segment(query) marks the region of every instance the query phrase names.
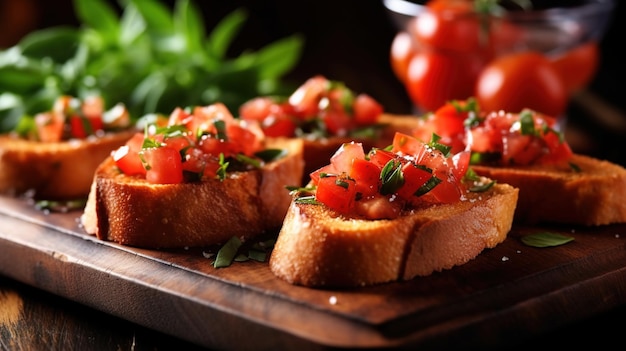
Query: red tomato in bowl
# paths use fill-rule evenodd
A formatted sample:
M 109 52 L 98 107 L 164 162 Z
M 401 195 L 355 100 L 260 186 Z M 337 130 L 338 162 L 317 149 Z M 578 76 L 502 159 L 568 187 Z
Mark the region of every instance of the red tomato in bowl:
M 401 31 L 396 34 L 392 42 L 390 52 L 390 59 L 391 67 L 396 77 L 403 83 L 407 81 L 407 74 L 410 61 L 416 53 L 416 49 L 411 34 L 405 31 Z
M 433 111 L 444 105 L 447 101 L 465 99 L 471 97 L 474 93 L 475 82 L 486 62 L 483 57 L 476 55 L 466 55 L 433 51 L 429 52 L 423 51 L 414 56 L 409 64 L 406 87 L 409 95 L 413 102 L 423 111 Z
M 589 41 L 563 53 L 554 57 L 550 58 L 552 65 L 559 75 L 565 84 L 566 90 L 570 93 L 574 92 L 586 86 L 593 77 L 599 63 L 599 49 L 597 41 Z
M 419 42 L 434 49 L 441 49 L 461 53 L 467 53 L 480 51 L 482 45 L 480 40 L 481 26 L 478 16 L 474 15 L 473 2 L 469 1 L 434 0 L 427 3 L 426 10 L 419 14 L 409 25 L 409 32 L 413 33 Z
M 518 112 L 528 108 L 552 116 L 560 116 L 564 113 L 567 103 L 567 94 L 565 86 L 560 76 L 546 57 L 539 53 L 527 51 L 505 55 L 495 59 L 487 65 L 477 78 L 475 96 L 482 110 L 487 111 L 495 111 L 502 110 L 512 112 Z

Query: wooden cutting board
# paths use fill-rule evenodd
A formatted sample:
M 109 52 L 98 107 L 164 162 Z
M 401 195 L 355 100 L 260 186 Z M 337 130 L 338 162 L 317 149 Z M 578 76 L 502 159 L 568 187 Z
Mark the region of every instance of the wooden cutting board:
M 299 349 L 419 347 L 425 349 L 461 344 L 465 347 L 500 345 L 548 331 L 563 324 L 582 319 L 626 303 L 626 224 L 589 228 L 568 226 L 533 228 L 515 226 L 506 241 L 495 248 L 487 250 L 474 260 L 462 266 L 411 281 L 354 289 L 312 289 L 291 285 L 273 276 L 266 263 L 254 261 L 238 262 L 228 267 L 216 269 L 200 249 L 157 251 L 133 248 L 102 241 L 86 234 L 78 224 L 79 211 L 66 213 L 44 213 L 25 200 L 0 197 L 0 273 L 39 288 L 153 329 L 211 348 Z M 547 248 L 528 247 L 521 242 L 520 236 L 546 230 L 572 236 L 575 240 L 563 246 Z

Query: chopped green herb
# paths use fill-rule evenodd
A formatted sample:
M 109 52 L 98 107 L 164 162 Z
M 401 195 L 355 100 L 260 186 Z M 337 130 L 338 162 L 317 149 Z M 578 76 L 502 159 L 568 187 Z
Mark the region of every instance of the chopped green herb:
M 215 268 L 221 268 L 229 266 L 234 262 L 245 262 L 251 260 L 261 262 L 265 262 L 269 252 L 273 249 L 276 239 L 272 238 L 261 241 L 252 242 L 251 245 L 244 244 L 238 237 L 231 237 L 219 250 L 213 264 Z M 203 252 L 203 256 L 209 258 L 213 257 L 212 254 Z
M 248 253 L 247 257 L 250 259 L 260 262 L 265 262 L 267 256 L 267 252 L 258 250 L 256 250 L 252 249 L 248 251 Z
M 259 152 L 255 153 L 255 156 L 260 158 L 261 159 L 266 162 L 269 162 L 277 160 L 287 155 L 287 150 L 283 149 L 266 149 Z
M 427 145 L 432 148 L 436 150 L 439 150 L 444 156 L 448 157 L 450 153 L 452 147 L 438 142 L 441 138 L 440 136 L 433 133 L 432 136 L 431 140 Z
M 63 213 L 84 208 L 86 203 L 86 199 L 78 199 L 74 200 L 61 201 L 45 200 L 40 200 L 36 202 L 35 207 L 40 210 L 45 210 L 55 212 L 63 212 Z
M 214 125 L 217 132 L 216 138 L 219 140 L 228 141 L 228 136 L 226 132 L 226 125 L 224 121 L 225 120 L 217 120 L 212 124 Z
M 565 244 L 574 240 L 574 237 L 566 236 L 561 234 L 549 232 L 542 232 L 538 233 L 524 236 L 521 239 L 523 243 L 529 246 L 536 247 L 544 247 L 559 246 Z
M 497 182 L 495 181 L 489 181 L 491 182 L 483 183 L 478 183 L 470 187 L 469 190 L 471 192 L 484 192 L 488 190 L 494 186 Z
M 314 204 L 318 205 L 321 204 L 321 203 L 317 201 L 314 195 L 310 195 L 312 196 L 306 196 L 300 197 L 295 199 L 295 202 L 301 204 Z
M 402 163 L 398 161 L 392 159 L 386 163 L 382 170 L 381 169 L 380 178 L 382 182 L 380 193 L 383 195 L 393 194 L 395 192 L 405 183 L 404 176 L 402 169 Z
M 237 154 L 235 158 L 238 161 L 247 165 L 249 165 L 257 169 L 262 167 L 262 162 L 257 159 L 249 157 L 243 154 Z
M 520 131 L 522 135 L 533 135 L 537 136 L 538 134 L 537 129 L 536 131 L 532 112 L 528 110 L 525 110 L 520 113 L 519 117 L 520 127 Z
M 238 251 L 242 244 L 241 240 L 235 236 L 233 236 L 222 246 L 218 252 L 215 260 L 213 264 L 215 268 L 227 267 L 232 263 L 238 252 Z
M 437 186 L 442 180 L 436 176 L 432 176 L 429 180 L 418 189 L 414 194 L 416 196 L 421 196 L 427 193 Z
M 335 179 L 335 184 L 338 186 L 343 187 L 341 188 L 348 189 L 349 187 L 349 183 L 345 180 L 341 178 L 337 177 L 336 181 Z
M 225 161 L 224 153 L 220 153 L 219 158 L 219 164 L 220 166 L 216 173 L 218 173 L 216 175 L 222 182 L 226 177 L 227 173 L 227 169 L 230 163 Z

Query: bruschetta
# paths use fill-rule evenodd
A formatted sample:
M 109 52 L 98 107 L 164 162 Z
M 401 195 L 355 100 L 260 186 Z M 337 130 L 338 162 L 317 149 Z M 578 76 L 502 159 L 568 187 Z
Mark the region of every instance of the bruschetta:
M 473 99 L 461 101 L 451 101 L 433 113 L 423 117 L 413 134 L 423 140 L 434 133 L 442 136 L 441 142 L 450 146 L 455 150 L 468 150 L 472 152 L 471 167 L 477 173 L 503 183 L 510 184 L 520 189 L 519 201 L 517 206 L 516 221 L 527 224 L 548 223 L 576 224 L 590 226 L 626 222 L 626 169 L 619 165 L 595 158 L 574 153 L 557 127 L 555 118 L 528 109 L 520 112 L 492 111 L 482 111 Z
M 24 116 L 16 131 L 0 136 L 0 193 L 13 196 L 29 196 L 37 199 L 54 200 L 73 200 L 87 197 L 95 169 L 108 156 L 112 150 L 124 144 L 135 132 L 126 108 L 121 103 L 105 111 L 103 100 L 99 97 L 87 98 L 83 100 L 68 96 L 60 96 L 51 110 L 37 114 L 33 117 Z
M 467 263 L 486 249 L 494 247 L 505 240 L 511 228 L 519 190 L 507 184 L 500 184 L 483 177 L 474 176 L 468 169 L 469 152 L 449 155 L 449 149 L 434 139 L 426 144 L 409 135 L 397 132 L 389 149 L 374 148 L 366 154 L 361 143 L 344 143 L 332 157 L 329 164 L 313 172 L 310 176 L 311 182 L 305 187 L 292 190 L 292 201 L 270 257 L 270 269 L 277 276 L 293 284 L 311 287 L 356 287 L 412 279 Z
M 290 197 L 285 187 L 299 182 L 303 173 L 302 141 L 297 139 L 267 139 L 257 124 L 236 119 L 222 103 L 175 110 L 167 119 L 147 125 L 145 131 L 134 136 L 102 162 L 95 172 L 91 190 L 81 221 L 86 232 L 100 239 L 131 246 L 157 249 L 199 247 L 223 244 L 233 236 L 243 241 L 265 233 L 276 232 L 281 225 L 290 202 Z

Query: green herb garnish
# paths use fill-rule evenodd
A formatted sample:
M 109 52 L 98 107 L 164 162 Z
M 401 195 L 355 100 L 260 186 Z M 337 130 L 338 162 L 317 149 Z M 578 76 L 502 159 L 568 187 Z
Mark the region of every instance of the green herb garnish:
M 169 113 L 179 106 L 197 106 L 221 102 L 234 111 L 243 103 L 258 96 L 285 95 L 292 88 L 281 80 L 299 61 L 303 47 L 303 38 L 297 34 L 281 39 L 255 50 L 244 50 L 239 56 L 229 55 L 231 45 L 249 16 L 244 8 L 225 15 L 207 34 L 202 12 L 189 0 L 176 0 L 172 8 L 161 0 L 120 0 L 118 6 L 105 0 L 74 0 L 74 6 L 80 25 L 75 27 L 52 27 L 34 31 L 22 38 L 18 44 L 0 52 L 0 134 L 13 130 L 24 115 L 31 115 L 48 110 L 58 96 L 71 95 L 81 99 L 89 95 L 100 95 L 107 104 L 124 103 L 133 118 L 152 113 Z
M 441 138 L 440 136 L 433 133 L 431 139 L 431 140 L 427 145 L 432 148 L 438 150 L 446 157 L 448 157 L 452 148 L 452 147 L 438 142 Z
M 266 149 L 255 153 L 255 156 L 261 159 L 266 162 L 269 162 L 277 160 L 287 155 L 287 150 L 283 149 Z
M 534 247 L 546 247 L 559 246 L 565 244 L 574 240 L 574 237 L 566 236 L 561 234 L 549 232 L 542 232 L 534 234 L 528 235 L 522 237 L 521 240 L 526 245 Z
M 416 196 L 421 196 L 427 193 L 437 186 L 438 184 L 442 182 L 442 180 L 436 176 L 432 176 L 429 180 L 418 189 L 414 194 Z
M 220 153 L 219 158 L 219 167 L 216 173 L 217 178 L 221 181 L 223 181 L 226 177 L 227 173 L 227 169 L 230 163 L 226 161 L 223 153 Z
M 237 255 L 238 251 L 242 244 L 241 240 L 235 236 L 233 236 L 221 247 L 217 254 L 215 261 L 213 263 L 214 268 L 228 267 L 233 261 Z
M 380 179 L 382 183 L 380 190 L 381 195 L 386 195 L 395 193 L 405 182 L 403 173 L 402 168 L 402 163 L 398 161 L 392 159 L 386 163 L 381 171 L 380 175 Z

